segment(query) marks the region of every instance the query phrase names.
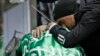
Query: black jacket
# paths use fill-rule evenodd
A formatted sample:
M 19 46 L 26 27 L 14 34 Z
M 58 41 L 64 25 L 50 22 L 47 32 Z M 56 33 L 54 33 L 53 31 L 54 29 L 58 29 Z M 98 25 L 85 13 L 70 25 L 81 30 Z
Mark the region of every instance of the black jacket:
M 75 28 L 72 29 L 71 32 L 67 32 L 65 29 L 58 25 L 53 26 L 50 31 L 58 42 L 62 44 L 63 46 L 67 48 L 74 47 L 78 45 L 81 45 L 84 49 L 85 52 L 87 56 L 100 56 L 100 2 L 93 2 L 95 3 L 90 3 L 88 4 L 78 12 L 75 16 L 76 19 L 78 23 L 77 24 L 75 27 Z

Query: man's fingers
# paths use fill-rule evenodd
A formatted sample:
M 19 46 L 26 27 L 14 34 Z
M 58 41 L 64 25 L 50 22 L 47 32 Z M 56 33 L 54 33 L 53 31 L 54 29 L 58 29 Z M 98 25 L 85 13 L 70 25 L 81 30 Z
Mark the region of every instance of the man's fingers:
M 39 37 L 43 36 L 43 30 L 44 32 L 47 28 L 47 25 L 41 25 L 43 26 L 39 26 L 33 30 L 32 31 L 32 35 L 35 37 Z
M 36 29 L 36 37 L 40 37 L 40 30 L 38 26 Z
M 32 30 L 32 34 L 35 38 L 36 36 L 36 30 Z
M 43 35 L 43 31 L 45 30 L 41 29 L 40 30 L 40 35 L 42 38 Z
M 41 32 L 39 28 L 37 27 L 36 29 L 32 30 L 32 35 L 35 37 L 40 37 L 41 36 Z

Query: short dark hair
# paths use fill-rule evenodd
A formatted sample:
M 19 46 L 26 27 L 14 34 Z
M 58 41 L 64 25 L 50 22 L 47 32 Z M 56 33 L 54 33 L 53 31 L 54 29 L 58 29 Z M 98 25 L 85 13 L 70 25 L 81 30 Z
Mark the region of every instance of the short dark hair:
M 54 12 L 54 18 L 55 22 L 58 18 L 62 17 L 73 14 L 76 12 L 76 7 L 77 9 L 76 5 L 77 6 L 76 0 L 67 0 L 63 1 L 65 0 L 60 0 L 55 6 L 54 10 L 53 14 Z

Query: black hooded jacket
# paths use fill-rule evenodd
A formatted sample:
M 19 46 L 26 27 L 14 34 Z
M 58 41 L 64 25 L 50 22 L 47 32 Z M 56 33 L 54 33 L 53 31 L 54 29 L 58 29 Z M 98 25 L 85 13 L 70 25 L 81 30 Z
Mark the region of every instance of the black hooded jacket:
M 89 3 L 85 5 L 85 7 L 80 10 L 75 16 L 75 17 L 77 21 L 77 26 L 76 24 L 75 28 L 72 29 L 71 32 L 67 32 L 65 29 L 58 25 L 53 26 L 50 30 L 50 31 L 58 42 L 62 44 L 63 46 L 67 48 L 74 47 L 78 45 L 81 45 L 81 48 L 82 46 L 87 56 L 100 56 L 100 2 L 92 2 L 94 3 Z

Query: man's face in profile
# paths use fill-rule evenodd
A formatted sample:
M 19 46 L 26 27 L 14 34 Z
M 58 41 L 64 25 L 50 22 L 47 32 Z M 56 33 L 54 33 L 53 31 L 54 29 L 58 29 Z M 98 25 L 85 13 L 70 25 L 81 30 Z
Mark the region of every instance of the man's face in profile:
M 67 26 L 69 28 L 73 28 L 74 27 L 76 23 L 74 18 L 74 14 L 66 16 L 60 18 L 57 20 L 58 24 Z

